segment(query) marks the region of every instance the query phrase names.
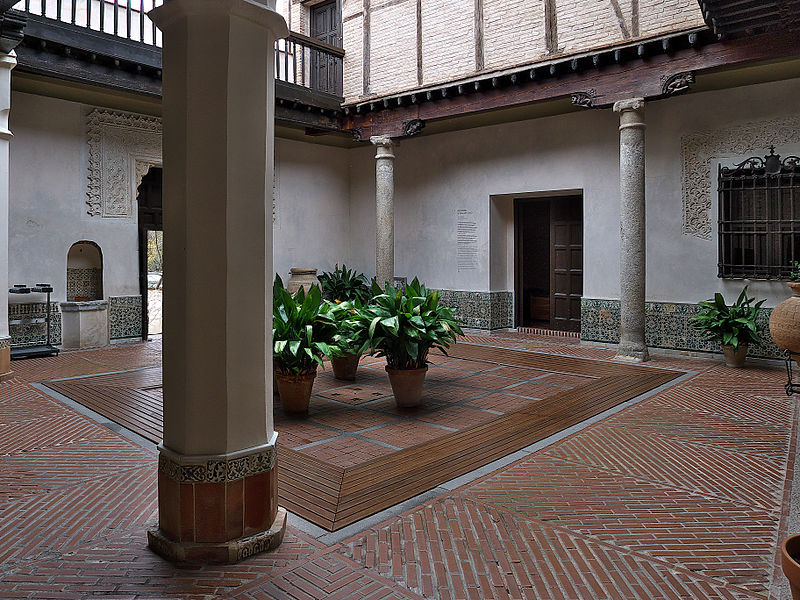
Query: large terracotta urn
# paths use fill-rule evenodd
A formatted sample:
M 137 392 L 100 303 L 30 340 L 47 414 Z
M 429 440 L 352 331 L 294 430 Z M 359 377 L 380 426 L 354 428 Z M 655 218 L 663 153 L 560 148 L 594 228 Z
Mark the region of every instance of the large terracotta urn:
M 789 282 L 788 284 L 794 295 L 781 303 L 773 310 L 769 322 L 770 333 L 774 341 L 779 348 L 790 351 L 797 362 L 800 357 L 800 282 Z
M 302 287 L 307 295 L 312 285 L 320 286 L 320 282 L 317 276 L 317 269 L 313 268 L 291 268 L 290 271 L 291 275 L 286 287 L 287 291 L 293 295 Z

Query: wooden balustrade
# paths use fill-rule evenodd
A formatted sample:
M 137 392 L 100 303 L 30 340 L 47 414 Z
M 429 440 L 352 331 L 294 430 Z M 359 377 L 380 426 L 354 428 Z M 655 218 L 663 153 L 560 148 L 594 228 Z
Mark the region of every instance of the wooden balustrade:
M 163 4 L 163 0 L 20 0 L 14 8 L 45 19 L 67 23 L 77 28 L 81 28 L 114 36 L 152 47 L 162 47 L 162 34 L 146 14 L 155 7 Z M 342 74 L 344 50 L 298 33 L 292 32 L 287 38 L 278 40 L 275 45 L 275 78 L 284 82 L 335 96 L 342 96 Z

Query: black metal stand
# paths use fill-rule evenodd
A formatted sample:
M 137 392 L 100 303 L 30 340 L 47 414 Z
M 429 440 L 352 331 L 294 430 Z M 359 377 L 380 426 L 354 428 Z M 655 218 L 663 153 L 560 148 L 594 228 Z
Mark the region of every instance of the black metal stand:
M 788 379 L 785 388 L 787 396 L 791 396 L 796 393 L 800 393 L 800 383 L 793 383 L 793 370 L 792 363 L 794 360 L 794 356 L 787 350 L 785 353 L 786 359 L 785 357 Z
M 34 286 L 16 285 L 9 289 L 9 293 L 18 294 L 29 294 L 33 292 L 46 294 L 46 315 L 45 319 L 46 331 L 46 344 L 31 346 L 11 348 L 11 360 L 40 357 L 53 356 L 59 355 L 59 349 L 52 345 L 51 340 L 51 294 L 54 288 L 49 284 L 43 284 L 39 283 Z

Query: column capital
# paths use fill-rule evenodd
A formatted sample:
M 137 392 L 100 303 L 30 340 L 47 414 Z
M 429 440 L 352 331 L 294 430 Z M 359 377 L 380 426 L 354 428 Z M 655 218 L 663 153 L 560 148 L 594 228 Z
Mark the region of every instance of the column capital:
M 625 100 L 615 102 L 613 106 L 613 112 L 622 113 L 630 111 L 641 111 L 645 109 L 645 98 L 632 98 Z
M 386 158 L 391 159 L 395 159 L 394 148 L 396 144 L 390 136 L 386 135 L 370 136 L 370 142 L 377 147 L 376 159 Z
M 166 29 L 177 20 L 191 16 L 204 15 L 214 15 L 221 16 L 228 15 L 237 16 L 270 30 L 276 37 L 283 38 L 289 34 L 285 19 L 275 9 L 275 0 L 167 0 L 161 5 L 147 13 L 150 18 L 162 31 Z

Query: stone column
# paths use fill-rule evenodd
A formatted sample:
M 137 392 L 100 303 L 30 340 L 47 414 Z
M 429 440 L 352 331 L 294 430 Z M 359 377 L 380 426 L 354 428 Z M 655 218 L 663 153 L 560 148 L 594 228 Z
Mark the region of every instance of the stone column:
M 17 65 L 16 54 L 12 49 L 9 53 L 0 52 L 0 380 L 7 378 L 11 375 L 10 359 L 10 349 L 11 341 L 9 329 L 8 308 L 8 293 L 9 283 L 8 278 L 9 216 L 10 162 L 9 145 L 13 135 L 9 128 L 9 117 L 11 102 L 11 71 Z
M 285 530 L 286 512 L 277 506 L 275 435 L 272 417 L 272 188 L 274 128 L 274 41 L 288 33 L 284 19 L 274 10 L 275 0 L 168 0 L 149 14 L 163 32 L 163 117 L 165 278 L 163 354 L 164 438 L 159 448 L 159 527 L 148 532 L 149 547 L 168 559 L 189 562 L 234 562 L 279 545 Z
M 382 287 L 385 281 L 394 284 L 394 160 L 395 156 L 393 150 L 394 144 L 390 136 L 374 136 L 369 139 L 377 147 L 376 162 L 376 280 Z
M 620 190 L 621 194 L 620 213 L 620 299 L 621 303 L 620 326 L 620 342 L 616 358 L 640 362 L 650 360 L 645 341 L 646 230 L 645 205 L 645 127 L 644 116 L 645 100 L 639 97 L 615 103 L 612 109 L 620 115 Z

